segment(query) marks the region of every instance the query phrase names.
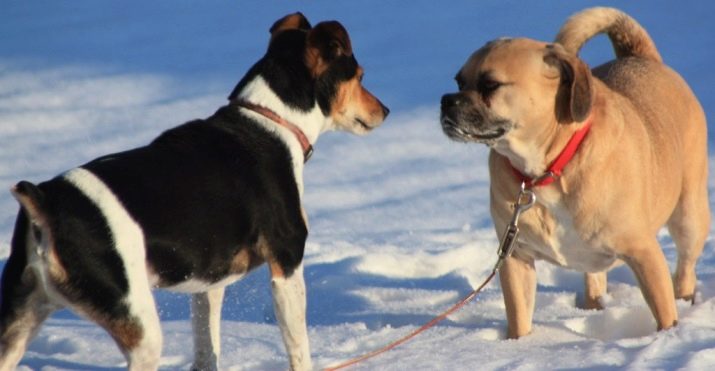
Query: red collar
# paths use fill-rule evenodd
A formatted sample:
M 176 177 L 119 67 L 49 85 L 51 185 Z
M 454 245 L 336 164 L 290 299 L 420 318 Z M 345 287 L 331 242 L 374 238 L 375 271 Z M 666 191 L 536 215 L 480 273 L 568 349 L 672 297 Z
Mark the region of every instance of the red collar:
M 293 133 L 301 145 L 304 156 L 304 162 L 307 162 L 312 155 L 313 151 L 313 148 L 303 131 L 296 125 L 283 118 L 273 111 L 265 107 L 243 100 L 237 100 L 236 104 L 241 107 L 248 109 L 262 115 L 267 118 L 284 127 Z
M 512 165 L 512 169 L 517 178 L 525 183 L 527 188 L 531 188 L 548 185 L 554 182 L 557 178 L 561 176 L 564 168 L 574 156 L 583 140 L 590 130 L 591 124 L 590 117 L 583 125 L 583 127 L 576 131 L 561 152 L 548 168 L 544 174 L 536 178 L 530 178 L 522 173 Z

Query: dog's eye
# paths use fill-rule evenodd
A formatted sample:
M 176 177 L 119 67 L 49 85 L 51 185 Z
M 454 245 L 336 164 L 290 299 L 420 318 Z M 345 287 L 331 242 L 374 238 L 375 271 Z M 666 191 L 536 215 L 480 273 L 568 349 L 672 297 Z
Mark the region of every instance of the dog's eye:
M 491 95 L 495 91 L 502 85 L 501 83 L 492 79 L 488 78 L 483 78 L 479 80 L 477 85 L 477 89 L 482 95 L 487 96 Z

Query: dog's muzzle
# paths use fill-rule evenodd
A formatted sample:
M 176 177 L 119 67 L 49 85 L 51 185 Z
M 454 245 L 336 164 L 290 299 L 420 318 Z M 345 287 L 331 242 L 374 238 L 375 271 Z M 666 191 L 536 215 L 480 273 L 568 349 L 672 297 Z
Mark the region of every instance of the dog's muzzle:
M 486 124 L 492 120 L 488 120 L 482 109 L 476 108 L 471 100 L 463 94 L 459 93 L 453 94 L 445 94 L 441 100 L 441 111 L 440 120 L 443 131 L 452 140 L 463 142 L 476 142 L 489 144 L 495 140 L 501 137 L 507 132 L 507 128 L 501 125 L 505 120 L 497 120 L 496 125 Z

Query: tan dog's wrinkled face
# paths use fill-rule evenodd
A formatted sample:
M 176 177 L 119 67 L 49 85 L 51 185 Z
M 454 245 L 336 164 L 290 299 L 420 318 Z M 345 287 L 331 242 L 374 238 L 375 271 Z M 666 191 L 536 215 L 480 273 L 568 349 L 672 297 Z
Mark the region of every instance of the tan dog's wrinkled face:
M 491 42 L 475 52 L 456 75 L 459 92 L 442 96 L 441 104 L 441 125 L 446 135 L 455 141 L 484 143 L 490 146 L 508 145 L 514 141 L 531 141 L 547 137 L 559 123 L 582 121 L 590 110 L 591 99 L 590 72 L 587 66 L 576 57 L 565 52 L 561 46 L 527 39 L 500 39 Z

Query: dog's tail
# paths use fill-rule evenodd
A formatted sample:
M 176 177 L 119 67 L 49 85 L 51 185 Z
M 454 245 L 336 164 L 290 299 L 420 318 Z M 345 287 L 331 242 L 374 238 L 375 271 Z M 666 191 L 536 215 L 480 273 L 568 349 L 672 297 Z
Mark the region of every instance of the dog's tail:
M 0 283 L 0 342 L 5 341 L 8 334 L 8 324 L 15 315 L 15 311 L 39 285 L 43 285 L 46 270 L 42 256 L 44 255 L 48 244 L 42 242 L 50 240 L 48 222 L 43 209 L 44 195 L 38 187 L 31 183 L 22 181 L 11 189 L 12 194 L 19 201 L 21 208 L 18 214 L 12 240 L 10 256 L 5 265 Z M 0 368 L 2 368 L 2 354 L 0 350 Z
M 644 28 L 636 21 L 628 15 L 614 8 L 600 7 L 593 7 L 580 12 L 570 17 L 562 27 L 555 38 L 555 42 L 561 44 L 567 51 L 577 54 L 583 45 L 590 39 L 598 34 L 605 33 L 610 37 L 617 59 L 632 56 L 644 58 L 659 62 L 663 61 L 654 43 Z
M 45 255 L 50 246 L 50 242 L 53 240 L 48 219 L 44 209 L 45 197 L 44 193 L 35 185 L 26 181 L 21 181 L 10 190 L 12 194 L 20 204 L 23 211 L 19 214 L 14 237 L 11 254 L 24 254 L 28 264 L 32 262 L 37 257 L 41 257 Z

